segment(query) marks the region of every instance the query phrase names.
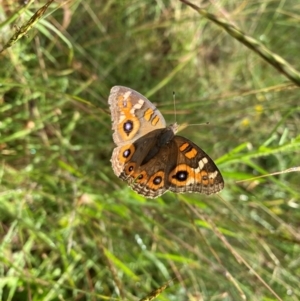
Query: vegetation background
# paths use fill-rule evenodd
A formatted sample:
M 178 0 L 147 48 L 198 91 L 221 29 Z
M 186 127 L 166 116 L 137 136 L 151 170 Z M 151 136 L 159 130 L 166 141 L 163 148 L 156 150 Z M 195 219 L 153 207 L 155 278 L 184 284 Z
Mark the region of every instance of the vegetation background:
M 298 86 L 263 59 L 213 22 L 178 0 L 122 0 L 74 0 L 53 2 L 42 18 L 27 35 L 0 53 L 0 300 L 150 300 L 151 291 L 174 279 L 166 289 L 157 296 L 157 300 L 300 300 L 300 207 L 299 171 L 237 183 L 242 180 L 299 166 L 300 93 Z M 167 193 L 158 199 L 144 199 L 113 175 L 109 159 L 114 147 L 107 101 L 110 89 L 115 85 L 128 86 L 145 95 L 156 104 L 169 123 L 174 122 L 172 91 L 176 92 L 177 122 L 191 124 L 181 133 L 203 148 L 215 160 L 225 179 L 225 189 L 217 196 Z M 239 0 L 205 1 L 193 0 L 195 4 L 231 25 L 235 25 L 300 71 L 300 4 L 298 0 Z M 23 1 L 2 0 L 0 4 L 0 42 L 3 47 L 11 37 L 47 1 Z M 206 122 L 210 125 L 191 125 Z

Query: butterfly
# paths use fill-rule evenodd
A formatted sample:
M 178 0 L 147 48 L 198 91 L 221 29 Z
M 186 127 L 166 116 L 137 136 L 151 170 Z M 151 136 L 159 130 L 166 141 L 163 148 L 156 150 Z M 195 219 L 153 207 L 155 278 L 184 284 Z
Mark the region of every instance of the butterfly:
M 219 170 L 211 158 L 199 147 L 191 141 L 184 137 L 176 135 L 178 127 L 177 123 L 167 126 L 164 118 L 158 109 L 145 97 L 139 93 L 129 88 L 121 86 L 115 86 L 111 89 L 108 101 L 110 107 L 113 133 L 113 140 L 117 146 L 114 148 L 111 159 L 113 171 L 120 178 L 128 183 L 133 190 L 142 195 L 149 198 L 156 198 L 169 190 L 176 193 L 193 192 L 203 193 L 208 195 L 217 193 L 224 188 L 224 180 Z

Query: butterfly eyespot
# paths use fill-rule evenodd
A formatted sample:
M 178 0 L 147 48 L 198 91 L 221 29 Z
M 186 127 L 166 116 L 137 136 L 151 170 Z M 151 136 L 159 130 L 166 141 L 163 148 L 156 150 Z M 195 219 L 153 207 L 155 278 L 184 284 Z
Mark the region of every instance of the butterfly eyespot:
M 134 165 L 133 167 L 132 165 L 128 167 L 128 171 L 130 172 L 133 171 L 134 167 Z
M 172 177 L 175 178 L 177 179 L 175 180 L 182 181 L 186 181 L 188 177 L 188 172 L 186 171 L 179 171 Z
M 130 149 L 126 149 L 123 153 L 123 157 L 126 158 L 128 158 L 129 157 L 131 153 Z
M 130 133 L 133 129 L 133 123 L 130 119 L 129 121 L 127 121 L 123 124 L 123 128 L 125 132 L 126 133 Z
M 153 183 L 156 185 L 159 185 L 162 181 L 162 177 L 160 176 L 158 176 L 153 179 Z

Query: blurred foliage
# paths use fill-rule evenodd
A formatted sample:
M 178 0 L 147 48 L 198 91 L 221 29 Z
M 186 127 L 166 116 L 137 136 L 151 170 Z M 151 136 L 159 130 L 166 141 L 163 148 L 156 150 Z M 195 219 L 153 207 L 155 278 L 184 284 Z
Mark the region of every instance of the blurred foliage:
M 299 166 L 299 125 L 300 112 L 298 87 L 276 69 L 213 22 L 178 0 L 136 1 L 111 1 L 74 0 L 70 1 L 54 1 L 26 35 L 0 54 L 0 300 L 137 300 L 154 297 L 158 300 L 299 300 L 300 250 L 300 203 L 300 176 L 298 171 L 237 183 L 242 180 Z M 109 160 L 113 147 L 111 125 L 107 102 L 110 89 L 115 85 L 128 86 L 147 96 L 159 109 L 170 124 L 175 120 L 172 92 L 176 92 L 177 122 L 190 124 L 181 134 L 192 140 L 214 158 L 225 179 L 225 189 L 217 196 L 167 193 L 158 199 L 146 199 L 136 194 L 113 174 Z M 300 5 L 296 0 L 250 1 L 194 1 L 195 5 L 238 28 L 264 45 L 272 54 L 284 59 L 296 70 L 300 70 L 299 54 L 299 27 Z M 0 3 L 0 50 L 48 1 L 17 1 L 5 0 Z

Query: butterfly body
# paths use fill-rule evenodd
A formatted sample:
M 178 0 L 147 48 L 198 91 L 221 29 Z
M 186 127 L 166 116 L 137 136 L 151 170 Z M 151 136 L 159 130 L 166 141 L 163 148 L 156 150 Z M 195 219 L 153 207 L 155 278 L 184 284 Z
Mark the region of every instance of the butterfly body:
M 116 86 L 111 89 L 109 100 L 114 133 L 113 136 L 114 141 L 117 145 L 113 152 L 111 160 L 114 173 L 120 178 L 125 181 L 138 193 L 146 197 L 153 198 L 158 197 L 168 190 L 178 193 L 185 192 L 198 192 L 206 194 L 218 193 L 224 186 L 224 182 L 221 174 L 215 164 L 206 153 L 191 141 L 183 137 L 176 135 L 178 124 L 167 126 L 162 115 L 150 101 L 142 95 L 132 89 L 120 86 Z

